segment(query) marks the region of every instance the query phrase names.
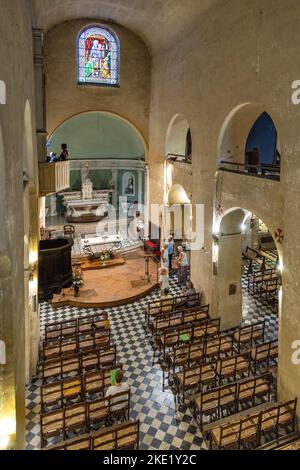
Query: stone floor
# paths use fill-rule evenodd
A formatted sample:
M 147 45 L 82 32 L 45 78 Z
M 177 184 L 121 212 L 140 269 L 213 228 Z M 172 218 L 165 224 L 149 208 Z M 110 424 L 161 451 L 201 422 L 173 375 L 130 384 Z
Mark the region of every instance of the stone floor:
M 180 410 L 175 406 L 173 395 L 170 390 L 162 391 L 162 371 L 159 364 L 152 365 L 152 349 L 143 327 L 144 315 L 143 310 L 149 300 L 159 297 L 155 291 L 146 298 L 128 305 L 112 308 L 108 310 L 111 323 L 112 335 L 117 345 L 118 361 L 124 364 L 125 376 L 132 389 L 131 419 L 139 419 L 141 424 L 140 449 L 180 450 L 206 450 L 207 446 L 189 410 Z M 277 332 L 277 313 L 275 309 L 250 295 L 245 288 L 244 281 L 243 310 L 243 317 L 246 324 L 262 320 L 266 320 L 267 339 L 275 339 Z M 27 432 L 26 436 L 27 444 L 27 449 L 40 449 L 40 427 L 39 423 L 40 403 L 40 388 L 41 382 L 38 377 L 27 389 L 26 406 Z M 52 321 L 58 321 L 78 316 L 84 313 L 98 311 L 98 309 L 83 310 L 73 307 L 66 307 L 54 310 L 50 304 L 42 304 L 41 309 L 41 331 L 43 335 L 45 324 Z M 172 277 L 171 284 L 172 295 L 178 293 L 179 289 L 176 280 Z

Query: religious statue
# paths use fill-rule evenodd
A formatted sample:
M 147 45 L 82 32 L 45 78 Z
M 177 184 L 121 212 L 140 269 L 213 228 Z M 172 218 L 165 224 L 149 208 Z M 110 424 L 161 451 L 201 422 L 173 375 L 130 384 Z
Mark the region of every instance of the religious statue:
M 88 178 L 89 180 L 89 165 L 87 162 L 81 170 L 81 175 L 82 187 L 83 185 Z
M 82 199 L 86 200 L 87 199 L 92 199 L 93 197 L 93 185 L 92 181 L 88 178 L 87 178 L 82 186 Z

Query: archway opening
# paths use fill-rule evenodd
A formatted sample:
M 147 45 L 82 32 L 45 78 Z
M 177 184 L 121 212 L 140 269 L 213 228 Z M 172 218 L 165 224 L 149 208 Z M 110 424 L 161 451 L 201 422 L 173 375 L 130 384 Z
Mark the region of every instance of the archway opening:
M 277 130 L 272 118 L 261 105 L 250 103 L 245 103 L 235 108 L 226 118 L 221 129 L 218 142 L 218 165 L 221 170 L 232 171 L 272 179 L 279 180 L 280 176 L 281 156 Z
M 269 229 L 259 217 L 246 209 L 234 208 L 225 213 L 220 222 L 219 231 L 215 235 L 214 245 L 217 250 L 216 265 L 218 284 L 220 289 L 219 300 L 219 309 L 224 319 L 223 323 L 225 327 L 234 327 L 241 323 L 250 324 L 260 322 L 265 322 L 265 339 L 277 338 L 277 320 L 280 301 L 282 262 L 277 245 Z
M 176 114 L 172 119 L 168 127 L 166 139 L 166 155 L 164 169 L 164 191 L 165 213 L 164 221 L 165 237 L 170 232 L 174 237 L 176 246 L 181 245 L 188 249 L 191 240 L 192 226 L 192 209 L 191 205 L 192 201 L 192 135 L 190 125 L 186 117 L 180 114 Z
M 50 137 L 47 146 L 48 160 L 55 161 L 60 159 L 62 151 L 62 144 L 66 144 L 69 152 L 71 186 L 69 190 L 56 194 L 49 195 L 46 199 L 46 236 L 57 237 L 66 234 L 66 226 L 70 225 L 74 227 L 75 238 L 81 239 L 87 236 L 99 236 L 120 232 L 122 238 L 128 237 L 128 225 L 139 216 L 139 225 L 142 226 L 144 222 L 146 198 L 146 166 L 147 146 L 141 133 L 128 121 L 122 117 L 108 112 L 86 112 L 72 117 L 60 125 Z M 142 232 L 136 232 L 132 241 L 140 245 Z M 74 254 L 82 254 L 81 243 L 74 243 Z M 130 231 L 130 240 L 133 235 Z

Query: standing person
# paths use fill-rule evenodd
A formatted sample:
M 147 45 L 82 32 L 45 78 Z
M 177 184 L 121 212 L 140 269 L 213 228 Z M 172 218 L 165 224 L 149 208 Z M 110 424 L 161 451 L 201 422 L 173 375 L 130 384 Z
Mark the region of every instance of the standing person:
M 173 265 L 174 247 L 174 240 L 172 235 L 169 235 L 167 242 L 168 244 L 168 256 L 169 268 L 169 272 L 171 272 Z
M 188 269 L 188 263 L 187 256 L 182 246 L 178 246 L 178 253 L 179 253 L 177 258 L 178 266 L 178 282 L 181 284 L 186 284 Z
M 250 173 L 257 174 L 258 172 L 258 166 L 260 162 L 260 156 L 258 147 L 254 147 L 252 150 L 247 152 L 248 162 L 249 167 L 248 168 L 248 172 Z
M 167 268 L 165 267 L 161 267 L 159 270 L 160 278 L 159 276 L 159 281 L 161 292 L 164 292 L 165 289 L 169 289 L 169 273 Z
M 67 144 L 61 144 L 62 154 L 61 152 L 60 159 L 61 161 L 65 161 L 69 160 L 69 152 L 67 146 Z
M 161 251 L 161 263 L 163 267 L 168 267 L 169 260 L 168 255 L 168 244 L 166 243 L 165 242 Z

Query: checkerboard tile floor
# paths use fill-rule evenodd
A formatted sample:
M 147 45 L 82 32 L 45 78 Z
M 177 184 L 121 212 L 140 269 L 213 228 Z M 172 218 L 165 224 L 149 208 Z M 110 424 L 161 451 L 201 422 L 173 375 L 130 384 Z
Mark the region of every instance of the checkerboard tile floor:
M 173 394 L 167 388 L 165 392 L 162 391 L 162 371 L 159 364 L 152 365 L 153 350 L 143 328 L 144 316 L 143 310 L 149 301 L 158 297 L 158 292 L 154 292 L 146 298 L 129 305 L 112 308 L 108 310 L 111 323 L 112 335 L 117 345 L 118 361 L 124 364 L 125 377 L 132 389 L 131 419 L 139 419 L 141 424 L 140 443 L 140 450 L 206 450 L 207 446 L 195 422 L 189 409 L 180 410 L 175 406 Z M 39 423 L 40 405 L 40 391 L 41 381 L 37 377 L 27 389 L 26 404 L 27 431 L 26 435 L 27 449 L 31 450 L 40 449 L 40 427 Z M 276 334 L 277 315 L 275 310 L 262 304 L 244 290 L 243 317 L 245 323 L 266 319 L 268 338 L 272 339 Z M 87 310 L 71 307 L 53 309 L 50 304 L 41 304 L 40 327 L 43 336 L 45 323 L 76 317 L 82 314 L 87 314 Z M 177 295 L 180 291 L 176 279 L 172 278 L 170 283 L 172 295 Z M 99 309 L 89 309 L 91 314 Z

